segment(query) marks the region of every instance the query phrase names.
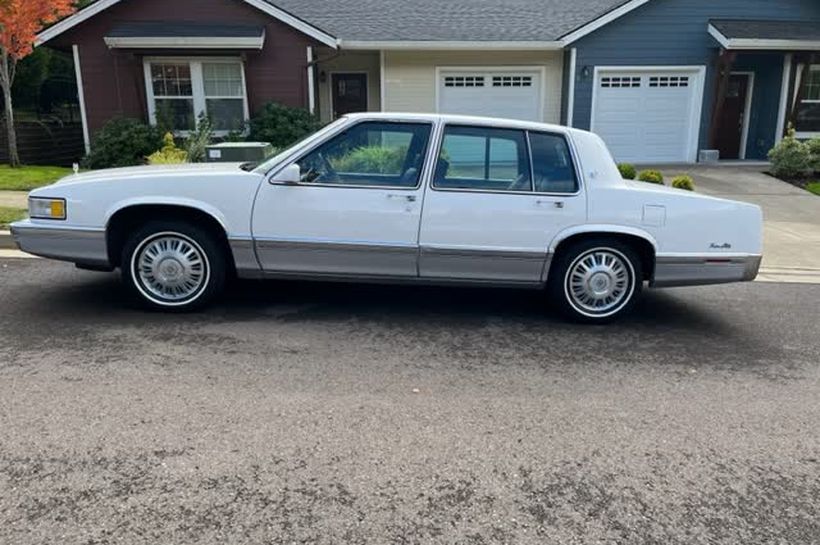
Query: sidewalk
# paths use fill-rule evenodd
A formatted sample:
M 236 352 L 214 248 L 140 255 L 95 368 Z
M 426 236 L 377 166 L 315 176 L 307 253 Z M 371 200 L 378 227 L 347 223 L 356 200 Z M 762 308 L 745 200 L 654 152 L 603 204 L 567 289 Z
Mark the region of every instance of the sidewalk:
M 22 191 L 0 191 L 0 207 L 24 208 L 22 209 L 28 208 L 27 198 L 28 192 Z

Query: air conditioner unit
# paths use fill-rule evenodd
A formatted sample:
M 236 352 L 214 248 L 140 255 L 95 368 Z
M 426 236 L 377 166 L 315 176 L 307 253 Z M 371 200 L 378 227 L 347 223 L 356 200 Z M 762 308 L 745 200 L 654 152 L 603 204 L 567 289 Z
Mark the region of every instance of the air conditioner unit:
M 206 162 L 260 162 L 274 154 L 274 148 L 269 143 L 261 142 L 225 142 L 219 144 L 211 145 L 206 147 Z

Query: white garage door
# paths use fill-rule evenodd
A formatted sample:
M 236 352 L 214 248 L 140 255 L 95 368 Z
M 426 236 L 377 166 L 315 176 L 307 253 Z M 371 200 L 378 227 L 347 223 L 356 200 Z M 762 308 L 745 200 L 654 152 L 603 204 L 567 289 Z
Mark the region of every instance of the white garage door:
M 604 139 L 617 161 L 641 163 L 664 162 L 689 162 L 695 160 L 700 107 L 702 98 L 702 88 L 697 70 L 663 70 L 648 72 L 609 71 L 602 69 L 597 72 L 592 115 L 592 130 Z
M 493 71 L 476 69 L 468 71 L 441 71 L 439 75 L 438 108 L 441 113 L 485 116 L 537 121 L 542 121 L 541 108 L 541 73 L 537 71 Z

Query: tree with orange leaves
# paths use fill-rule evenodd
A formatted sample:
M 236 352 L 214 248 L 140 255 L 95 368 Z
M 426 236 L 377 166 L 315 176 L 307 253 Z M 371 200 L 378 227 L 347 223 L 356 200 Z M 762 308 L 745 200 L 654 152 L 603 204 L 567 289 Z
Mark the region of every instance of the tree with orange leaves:
M 0 83 L 5 101 L 5 118 L 7 130 L 9 151 L 9 164 L 14 168 L 20 164 L 16 138 L 12 100 L 12 86 L 18 61 L 32 52 L 38 33 L 46 26 L 74 12 L 74 0 L 0 0 Z

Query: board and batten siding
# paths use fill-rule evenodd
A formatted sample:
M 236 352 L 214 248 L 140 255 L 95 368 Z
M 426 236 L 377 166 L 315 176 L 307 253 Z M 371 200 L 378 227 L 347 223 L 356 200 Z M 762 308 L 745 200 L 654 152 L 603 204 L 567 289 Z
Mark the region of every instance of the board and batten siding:
M 594 66 L 666 66 L 697 65 L 706 67 L 704 101 L 700 125 L 699 148 L 706 147 L 715 89 L 714 57 L 719 45 L 707 32 L 708 20 L 724 18 L 799 20 L 820 20 L 820 0 L 660 0 L 653 0 L 572 44 L 577 50 L 575 85 L 574 127 L 589 129 L 592 106 L 593 70 Z M 756 72 L 755 85 L 746 158 L 764 158 L 767 150 L 774 144 L 783 65 L 783 53 L 746 53 L 739 55 L 733 70 Z
M 383 80 L 385 88 L 384 93 L 385 100 L 384 111 L 403 112 L 421 112 L 428 113 L 437 111 L 436 96 L 437 90 L 436 67 L 502 67 L 509 69 L 517 66 L 526 67 L 545 67 L 543 122 L 559 124 L 561 120 L 561 96 L 563 69 L 563 51 L 524 51 L 496 52 L 480 51 L 442 51 L 385 51 Z

